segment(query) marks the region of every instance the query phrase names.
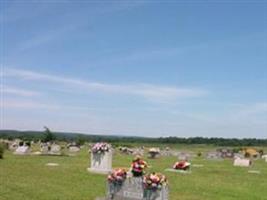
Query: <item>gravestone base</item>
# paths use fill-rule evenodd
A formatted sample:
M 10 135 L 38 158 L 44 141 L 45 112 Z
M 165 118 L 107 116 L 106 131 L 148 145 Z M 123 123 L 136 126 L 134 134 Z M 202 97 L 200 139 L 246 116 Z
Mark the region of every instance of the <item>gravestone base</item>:
M 91 173 L 102 174 L 110 174 L 108 173 L 112 172 L 111 168 L 110 170 L 106 169 L 108 170 L 101 169 L 89 168 L 87 168 L 87 171 Z
M 143 184 L 142 177 L 130 177 L 132 178 L 128 178 L 122 183 L 124 184 L 115 184 L 109 183 L 108 185 L 108 189 L 107 200 L 168 200 L 168 190 L 167 186 L 163 186 L 160 190 L 150 190 L 144 189 Z

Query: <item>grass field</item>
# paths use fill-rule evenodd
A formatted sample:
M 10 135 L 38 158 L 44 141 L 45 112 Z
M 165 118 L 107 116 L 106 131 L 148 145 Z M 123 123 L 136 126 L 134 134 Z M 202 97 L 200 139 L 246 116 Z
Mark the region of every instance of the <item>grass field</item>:
M 93 200 L 97 197 L 105 195 L 105 181 L 106 177 L 103 175 L 90 174 L 86 169 L 89 165 L 89 156 L 86 149 L 83 149 L 76 157 L 60 156 L 16 156 L 7 151 L 3 160 L 0 160 L 0 200 Z M 196 158 L 192 160 L 192 164 L 201 164 L 205 167 L 197 168 L 192 167 L 192 174 L 182 174 L 170 172 L 165 172 L 164 169 L 170 168 L 177 158 L 173 157 L 160 157 L 162 158 L 152 160 L 146 159 L 151 167 L 146 171 L 155 171 L 162 172 L 168 177 L 170 188 L 170 200 L 263 200 L 267 200 L 267 164 L 262 160 L 256 160 L 252 166 L 248 168 L 233 167 L 232 160 L 216 161 L 209 161 L 202 158 Z M 129 167 L 133 157 L 116 153 L 113 158 L 113 167 Z M 209 147 L 193 147 L 187 146 L 182 148 L 186 148 L 195 151 L 207 151 Z M 50 162 L 59 163 L 58 167 L 48 167 L 45 164 Z M 259 170 L 261 174 L 250 174 L 247 170 Z

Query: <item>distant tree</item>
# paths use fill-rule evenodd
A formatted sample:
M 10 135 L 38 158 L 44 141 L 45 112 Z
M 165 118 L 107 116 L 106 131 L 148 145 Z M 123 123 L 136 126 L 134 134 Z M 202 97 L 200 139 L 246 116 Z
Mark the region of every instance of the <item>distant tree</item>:
M 263 149 L 261 149 L 257 152 L 259 152 L 260 156 L 263 156 L 264 153 Z
M 25 144 L 30 147 L 31 147 L 31 142 L 30 141 L 26 141 Z
M 0 143 L 0 159 L 3 159 L 4 155 L 5 148 L 3 143 Z
M 85 141 L 86 141 L 85 138 L 80 135 L 76 138 L 75 143 L 80 146 L 83 145 L 84 145 Z
M 44 129 L 45 129 L 44 134 L 43 142 L 47 142 L 54 141 L 56 138 L 54 134 L 50 131 L 50 129 L 45 126 Z

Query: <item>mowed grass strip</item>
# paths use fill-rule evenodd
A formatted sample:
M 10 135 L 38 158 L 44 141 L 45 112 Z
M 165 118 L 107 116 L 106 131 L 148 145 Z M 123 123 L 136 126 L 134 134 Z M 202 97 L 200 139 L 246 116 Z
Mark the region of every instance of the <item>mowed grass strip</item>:
M 86 149 L 83 149 L 76 157 L 62 156 L 15 156 L 10 152 L 6 152 L 4 160 L 0 160 L 0 200 L 16 200 L 18 199 L 27 200 L 93 200 L 97 197 L 105 195 L 106 185 L 106 177 L 103 175 L 90 174 L 86 169 L 89 165 L 89 156 Z M 262 160 L 256 160 L 252 166 L 247 168 L 233 167 L 232 160 L 228 159 L 223 161 L 211 161 L 204 158 L 194 158 L 191 164 L 200 164 L 204 167 L 191 167 L 192 174 L 183 174 L 163 171 L 168 168 L 171 168 L 176 159 L 175 157 L 161 157 L 157 159 L 146 159 L 151 167 L 146 170 L 149 172 L 155 171 L 164 173 L 168 178 L 170 187 L 170 200 L 263 200 L 267 200 L 267 164 Z M 133 157 L 115 153 L 113 160 L 113 167 L 129 167 Z M 249 174 L 247 170 L 257 170 L 261 172 L 260 174 Z M 58 163 L 60 166 L 46 166 L 46 163 Z

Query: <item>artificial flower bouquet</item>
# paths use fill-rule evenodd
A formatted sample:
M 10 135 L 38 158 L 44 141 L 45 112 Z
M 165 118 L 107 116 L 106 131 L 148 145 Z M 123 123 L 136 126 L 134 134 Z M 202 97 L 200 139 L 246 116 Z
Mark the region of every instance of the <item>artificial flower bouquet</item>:
M 166 176 L 160 173 L 156 173 L 154 172 L 144 176 L 143 179 L 144 188 L 147 190 L 157 190 L 162 188 L 162 186 L 166 186 L 167 184 L 167 180 Z
M 125 179 L 126 179 L 127 175 L 127 171 L 125 169 L 119 168 L 120 169 L 116 169 L 112 171 L 112 173 L 108 175 L 108 179 L 107 177 L 109 183 L 115 183 L 122 184 Z
M 95 153 L 102 153 L 107 152 L 109 151 L 111 147 L 110 144 L 102 142 L 98 143 L 95 143 L 92 148 L 92 152 Z
M 185 161 L 178 161 L 180 162 L 176 162 L 173 166 L 173 169 L 180 170 L 188 170 L 189 169 L 191 164 L 189 162 Z
M 147 163 L 138 156 L 133 160 L 133 161 L 131 165 L 131 171 L 134 177 L 138 177 L 143 175 L 146 172 L 144 171 L 147 166 Z

